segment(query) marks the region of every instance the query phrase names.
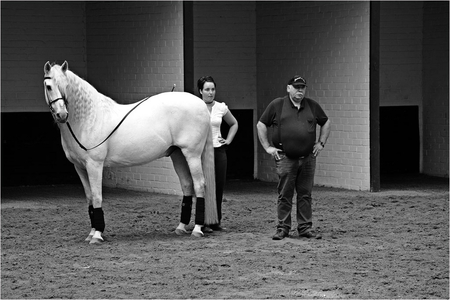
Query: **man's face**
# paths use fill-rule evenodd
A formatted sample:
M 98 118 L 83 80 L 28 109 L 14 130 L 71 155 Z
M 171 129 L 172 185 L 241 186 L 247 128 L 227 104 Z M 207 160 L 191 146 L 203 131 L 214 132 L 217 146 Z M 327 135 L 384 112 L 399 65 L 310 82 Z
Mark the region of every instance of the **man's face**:
M 306 86 L 304 85 L 297 86 L 295 87 L 291 85 L 288 85 L 287 87 L 287 91 L 289 94 L 291 99 L 296 102 L 300 102 L 305 96 L 306 90 Z

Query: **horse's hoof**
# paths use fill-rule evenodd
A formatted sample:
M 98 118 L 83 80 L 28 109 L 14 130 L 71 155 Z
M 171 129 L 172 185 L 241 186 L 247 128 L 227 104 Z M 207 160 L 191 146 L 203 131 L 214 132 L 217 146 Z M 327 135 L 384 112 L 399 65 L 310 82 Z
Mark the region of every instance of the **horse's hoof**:
M 175 228 L 175 233 L 180 236 L 189 234 L 185 229 L 177 228 L 176 230 Z
M 89 243 L 90 244 L 99 244 L 103 243 L 104 240 L 100 238 L 92 238 Z
M 197 231 L 192 231 L 192 236 L 196 237 L 200 237 L 199 238 L 204 236 L 204 234 L 200 231 L 201 232 Z
M 87 241 L 91 241 L 93 236 L 94 235 L 90 235 L 84 240 Z

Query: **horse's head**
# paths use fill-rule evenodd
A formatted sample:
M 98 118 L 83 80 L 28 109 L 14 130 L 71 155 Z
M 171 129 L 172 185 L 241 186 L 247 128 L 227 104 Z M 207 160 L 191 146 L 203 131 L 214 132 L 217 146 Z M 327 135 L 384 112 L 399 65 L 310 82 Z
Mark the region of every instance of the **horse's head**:
M 44 93 L 46 101 L 54 118 L 56 122 L 60 123 L 64 123 L 68 121 L 69 113 L 67 107 L 67 103 L 64 85 L 63 85 L 65 74 L 68 69 L 68 64 L 66 60 L 61 66 L 57 65 L 51 65 L 48 61 L 44 66 Z

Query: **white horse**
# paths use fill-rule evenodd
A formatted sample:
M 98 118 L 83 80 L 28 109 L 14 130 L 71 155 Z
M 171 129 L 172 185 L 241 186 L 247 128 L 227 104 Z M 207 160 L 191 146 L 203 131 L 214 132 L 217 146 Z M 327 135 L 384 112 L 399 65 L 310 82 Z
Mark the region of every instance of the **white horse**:
M 87 239 L 91 243 L 99 243 L 103 241 L 102 235 L 105 225 L 102 207 L 102 176 L 104 167 L 120 167 L 144 164 L 165 156 L 170 156 L 179 179 L 183 193 L 182 220 L 176 230 L 177 234 L 188 233 L 185 228 L 191 216 L 192 198 L 196 199 L 195 226 L 191 234 L 195 236 L 203 236 L 201 225 L 218 223 L 215 195 L 214 160 L 209 110 L 201 99 L 191 94 L 183 92 L 166 92 L 147 98 L 136 104 L 122 105 L 117 103 L 110 98 L 100 93 L 91 85 L 68 69 L 68 64 L 66 60 L 62 65 L 51 65 L 48 61 L 44 66 L 44 92 L 46 101 L 60 130 L 62 147 L 68 160 L 73 163 L 82 183 L 86 196 L 91 224 L 91 230 Z

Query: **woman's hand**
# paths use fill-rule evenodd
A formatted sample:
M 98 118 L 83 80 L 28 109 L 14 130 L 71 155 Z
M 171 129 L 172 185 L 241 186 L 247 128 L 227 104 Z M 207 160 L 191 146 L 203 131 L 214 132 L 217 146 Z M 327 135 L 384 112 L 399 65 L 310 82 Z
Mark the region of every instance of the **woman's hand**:
M 218 140 L 221 145 L 228 145 L 231 143 L 229 142 L 225 139 L 221 137 L 219 137 Z

